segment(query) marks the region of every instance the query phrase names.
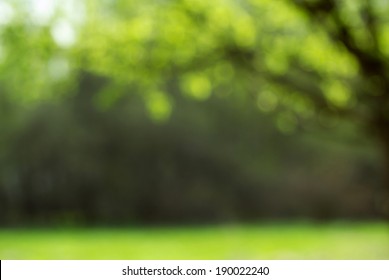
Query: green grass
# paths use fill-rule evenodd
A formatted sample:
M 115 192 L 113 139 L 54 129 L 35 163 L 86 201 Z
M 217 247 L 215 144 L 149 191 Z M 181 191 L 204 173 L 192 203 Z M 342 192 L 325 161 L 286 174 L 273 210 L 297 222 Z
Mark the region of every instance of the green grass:
M 360 224 L 346 223 L 322 224 L 272 224 L 244 226 L 223 226 L 191 228 L 152 228 L 134 229 L 130 228 L 112 229 L 5 229 L 0 230 L 0 259 L 389 259 L 389 225 L 381 223 L 370 223 Z

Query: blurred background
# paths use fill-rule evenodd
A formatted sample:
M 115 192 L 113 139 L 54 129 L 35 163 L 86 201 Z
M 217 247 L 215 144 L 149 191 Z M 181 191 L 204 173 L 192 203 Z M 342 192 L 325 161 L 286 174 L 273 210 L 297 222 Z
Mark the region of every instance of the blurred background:
M 389 112 L 389 1 L 255 0 L 164 0 L 152 1 L 0 0 L 0 224 L 3 228 L 111 226 L 189 226 L 284 221 L 380 221 L 388 216 Z

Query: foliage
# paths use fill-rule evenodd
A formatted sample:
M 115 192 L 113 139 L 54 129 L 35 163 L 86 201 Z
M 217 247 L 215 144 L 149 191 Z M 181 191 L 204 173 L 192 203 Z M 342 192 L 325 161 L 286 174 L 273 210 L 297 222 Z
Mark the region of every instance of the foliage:
M 63 6 L 56 0 L 43 7 L 36 1 L 23 2 L 2 0 L 0 4 L 0 87 L 1 94 L 0 145 L 0 206 L 5 214 L 1 218 L 4 223 L 43 222 L 61 220 L 97 222 L 150 221 L 178 221 L 203 218 L 217 221 L 287 215 L 287 209 L 295 209 L 291 215 L 324 219 L 334 217 L 374 217 L 371 207 L 376 177 L 389 171 L 377 172 L 372 160 L 360 160 L 355 147 L 351 157 L 321 151 L 311 152 L 309 144 L 304 149 L 295 142 L 300 130 L 312 130 L 314 123 L 340 124 L 331 133 L 343 137 L 356 126 L 370 129 L 380 139 L 389 163 L 388 76 L 388 3 L 382 0 L 368 1 L 276 0 L 239 0 L 83 1 L 68 0 Z M 265 113 L 272 113 L 277 130 L 296 138 L 287 138 L 289 147 L 263 116 L 259 117 L 254 107 Z M 317 164 L 324 161 L 336 162 L 333 168 L 346 174 L 342 177 Z M 333 193 L 341 201 L 330 207 L 328 201 Z M 298 203 L 304 194 L 313 199 L 311 204 Z M 287 204 L 265 203 L 269 194 L 277 201 Z M 384 200 L 379 203 L 383 213 L 388 202 Z M 351 124 L 343 124 L 341 116 L 351 120 Z M 154 123 L 145 118 L 144 107 Z M 292 207 L 291 196 L 299 207 Z M 170 196 L 178 198 L 170 205 Z M 205 211 L 200 204 L 207 201 Z M 158 202 L 153 198 L 160 193 Z
M 56 12 L 45 22 L 34 20 L 34 15 L 21 7 L 3 0 L 2 5 L 19 13 L 2 26 L 2 60 L 0 72 L 4 73 L 2 84 L 6 91 L 31 98 L 45 95 L 48 89 L 44 87 L 69 74 L 71 69 L 83 69 L 108 77 L 124 91 L 128 91 L 128 86 L 141 93 L 153 118 L 157 120 L 164 120 L 170 115 L 174 99 L 171 92 L 177 90 L 198 100 L 208 99 L 211 93 L 226 95 L 232 94 L 249 95 L 257 101 L 260 109 L 267 112 L 278 109 L 278 125 L 281 130 L 292 131 L 300 119 L 312 118 L 315 109 L 350 115 L 368 123 L 377 109 L 383 107 L 384 89 L 387 82 L 388 38 L 388 4 L 384 1 L 287 1 L 233 1 L 174 0 L 168 1 L 117 1 L 96 3 L 86 1 L 73 7 L 84 12 L 76 18 L 75 11 L 56 6 Z M 101 93 L 100 101 L 106 107 L 121 95 L 110 88 Z M 284 110 L 292 111 L 285 116 Z
M 295 129 L 297 118 L 312 118 L 314 109 L 344 115 L 351 115 L 365 122 L 370 121 L 380 100 L 377 96 L 385 95 L 379 83 L 386 83 L 387 40 L 385 35 L 388 23 L 385 11 L 389 9 L 383 0 L 364 5 L 361 1 L 342 1 L 338 4 L 332 3 L 329 11 L 321 8 L 321 1 L 296 1 L 297 5 L 293 5 L 292 1 L 205 1 L 178 1 L 148 2 L 140 4 L 135 1 L 128 4 L 118 1 L 101 18 L 98 9 L 87 24 L 80 44 L 86 56 L 86 67 L 90 70 L 128 82 L 135 82 L 144 94 L 157 88 L 169 98 L 171 79 L 177 79 L 181 91 L 198 99 L 206 99 L 211 92 L 249 94 L 258 100 L 259 106 L 263 111 L 272 111 L 280 107 L 284 110 L 292 110 L 286 122 L 283 113 L 279 113 L 279 129 L 286 131 Z M 312 24 L 310 17 L 317 17 L 323 20 Z M 374 18 L 374 25 L 367 22 L 364 16 Z M 168 102 L 164 99 L 166 115 L 169 110 Z M 347 32 L 347 38 L 341 37 L 343 32 Z

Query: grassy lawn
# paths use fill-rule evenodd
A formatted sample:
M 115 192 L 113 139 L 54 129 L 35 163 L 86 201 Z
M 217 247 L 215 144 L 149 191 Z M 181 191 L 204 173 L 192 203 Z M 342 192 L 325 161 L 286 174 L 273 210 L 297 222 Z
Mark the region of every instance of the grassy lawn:
M 310 224 L 299 223 L 295 224 L 270 224 L 243 226 L 224 226 L 189 228 L 129 228 L 111 229 L 107 228 L 89 229 L 0 229 L 0 259 L 389 259 L 389 225 L 381 223 L 354 223 Z

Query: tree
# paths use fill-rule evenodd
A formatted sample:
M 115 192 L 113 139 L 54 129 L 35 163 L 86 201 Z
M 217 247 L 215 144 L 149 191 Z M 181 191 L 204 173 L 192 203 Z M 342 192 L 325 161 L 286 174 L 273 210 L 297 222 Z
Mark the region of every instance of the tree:
M 360 123 L 380 141 L 386 161 L 385 175 L 387 176 L 385 197 L 382 201 L 381 209 L 385 215 L 389 215 L 389 120 L 389 37 L 389 29 L 388 4 L 383 1 L 352 1 L 318 0 L 314 1 L 304 0 L 293 0 L 292 2 L 308 16 L 311 22 L 323 32 L 333 46 L 343 49 L 355 62 L 357 67 L 357 72 L 342 76 L 338 78 L 348 90 L 353 103 L 346 106 L 337 106 L 338 113 L 353 119 Z M 327 111 L 332 111 L 332 104 L 326 104 L 323 108 Z M 337 78 L 333 72 L 329 79 Z M 318 71 L 314 71 L 323 77 L 328 78 Z M 302 94 L 306 95 L 309 93 L 302 90 Z M 320 108 L 322 104 L 317 104 Z
M 212 94 L 234 98 L 239 102 L 256 102 L 262 111 L 274 113 L 277 127 L 287 133 L 292 133 L 299 124 L 322 115 L 348 119 L 379 140 L 386 161 L 385 174 L 389 176 L 389 3 L 383 0 L 278 0 L 226 0 L 207 1 L 203 0 L 133 1 L 115 0 L 98 4 L 93 1 L 85 1 L 82 24 L 76 23 L 65 13 L 51 22 L 35 27 L 39 31 L 32 32 L 21 18 L 2 27 L 3 36 L 11 43 L 2 47 L 7 51 L 19 46 L 23 50 L 25 66 L 22 71 L 11 72 L 14 56 L 10 56 L 3 62 L 0 71 L 11 78 L 2 80 L 2 87 L 25 96 L 40 92 L 51 92 L 43 85 L 57 83 L 56 77 L 41 83 L 47 61 L 58 74 L 71 67 L 74 73 L 90 72 L 110 79 L 111 83 L 102 89 L 96 98 L 98 105 L 103 108 L 109 106 L 127 92 L 138 92 L 142 97 L 154 121 L 166 121 L 174 107 L 175 93 L 179 92 L 200 101 L 206 99 Z M 46 51 L 39 55 L 31 55 L 24 41 L 17 40 L 24 33 L 30 45 L 43 44 Z M 381 203 L 382 212 L 389 214 L 388 198 Z M 389 194 L 389 177 L 385 187 Z M 62 37 L 57 34 L 68 34 L 68 39 Z M 71 34 L 79 39 L 73 42 Z M 74 74 L 76 80 L 83 75 Z M 20 81 L 28 80 L 27 86 Z
M 109 23 L 95 16 L 86 26 L 85 41 L 81 45 L 88 54 L 87 69 L 125 81 L 135 82 L 144 96 L 152 115 L 158 118 L 167 117 L 170 110 L 172 81 L 183 93 L 198 99 L 205 99 L 211 94 L 235 94 L 254 97 L 261 110 L 276 112 L 278 128 L 290 133 L 299 121 L 314 118 L 319 114 L 348 119 L 378 139 L 386 159 L 385 175 L 389 175 L 389 17 L 389 6 L 386 1 L 320 0 L 259 1 L 224 1 L 178 0 L 128 5 L 123 1 L 117 1 L 105 15 L 109 19 Z M 381 201 L 381 212 L 389 213 L 387 197 Z M 389 177 L 386 184 L 386 191 L 389 192 Z

